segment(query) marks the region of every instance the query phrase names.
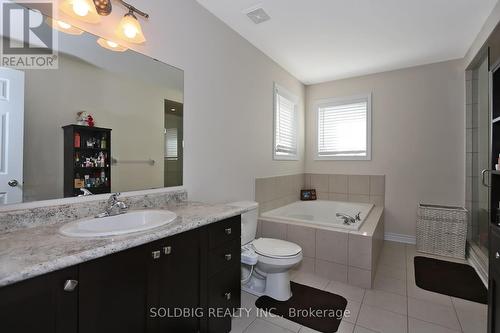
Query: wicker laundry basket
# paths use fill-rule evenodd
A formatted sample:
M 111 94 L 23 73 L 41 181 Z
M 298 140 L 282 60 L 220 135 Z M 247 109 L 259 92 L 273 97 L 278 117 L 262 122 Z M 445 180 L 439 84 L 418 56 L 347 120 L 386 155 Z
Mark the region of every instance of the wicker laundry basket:
M 416 233 L 417 251 L 438 255 L 464 259 L 465 255 L 467 230 L 467 210 L 461 207 L 455 207 L 425 204 L 420 204 L 418 208 Z

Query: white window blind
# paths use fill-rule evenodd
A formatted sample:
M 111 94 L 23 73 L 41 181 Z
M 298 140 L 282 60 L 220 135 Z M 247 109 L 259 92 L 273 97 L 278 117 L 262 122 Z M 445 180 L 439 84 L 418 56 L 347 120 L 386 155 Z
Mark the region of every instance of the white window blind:
M 370 146 L 369 138 L 370 98 L 360 98 L 344 99 L 320 104 L 317 111 L 318 121 L 318 144 L 317 149 L 319 158 L 346 159 L 370 159 L 369 144 Z
M 169 128 L 165 130 L 166 144 L 166 156 L 167 160 L 177 160 L 178 158 L 178 133 L 177 128 Z
M 283 89 L 275 88 L 275 123 L 274 154 L 276 159 L 285 158 L 296 158 L 298 147 L 297 148 L 298 123 L 296 105 L 293 97 L 283 91 Z

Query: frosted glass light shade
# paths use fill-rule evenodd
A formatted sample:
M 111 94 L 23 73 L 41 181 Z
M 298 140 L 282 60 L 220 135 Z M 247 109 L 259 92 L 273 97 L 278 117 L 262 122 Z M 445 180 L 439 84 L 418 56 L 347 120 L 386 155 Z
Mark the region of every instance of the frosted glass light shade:
M 146 40 L 144 35 L 140 24 L 136 17 L 131 13 L 127 13 L 122 19 L 119 24 L 118 28 L 116 32 L 118 36 L 122 39 L 132 43 L 136 43 L 139 44 L 145 42 Z

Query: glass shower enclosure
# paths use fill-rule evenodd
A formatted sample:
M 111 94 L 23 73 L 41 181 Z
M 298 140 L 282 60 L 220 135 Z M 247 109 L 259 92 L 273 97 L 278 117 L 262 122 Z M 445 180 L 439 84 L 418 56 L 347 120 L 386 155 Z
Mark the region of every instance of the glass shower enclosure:
M 468 234 L 469 252 L 475 255 L 480 264 L 486 268 L 488 261 L 488 232 L 491 215 L 490 198 L 490 186 L 492 161 L 491 150 L 491 133 L 492 115 L 490 105 L 490 74 L 487 53 L 467 75 L 466 136 L 466 158 L 467 188 L 466 193 L 467 207 L 470 212 Z

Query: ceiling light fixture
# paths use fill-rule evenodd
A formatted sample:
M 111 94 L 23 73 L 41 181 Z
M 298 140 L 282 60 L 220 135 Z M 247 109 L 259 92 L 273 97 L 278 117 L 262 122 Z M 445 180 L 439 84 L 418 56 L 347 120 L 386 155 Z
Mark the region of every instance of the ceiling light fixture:
M 100 21 L 100 17 L 97 12 L 94 4 L 89 0 L 64 0 L 60 6 L 61 11 L 71 16 L 83 21 L 90 23 L 97 23 Z
M 98 23 L 100 20 L 100 16 L 106 16 L 112 13 L 112 8 L 111 0 L 64 0 L 60 6 L 61 11 L 77 19 L 90 23 Z M 115 33 L 122 39 L 131 43 L 135 43 L 139 44 L 144 43 L 146 39 L 143 33 L 142 28 L 138 20 L 136 14 L 148 20 L 149 15 L 133 6 L 123 0 L 115 0 L 128 9 L 128 11 L 121 20 Z
M 113 41 L 104 39 L 105 38 L 99 38 L 97 41 L 98 44 L 102 47 L 112 51 L 119 52 L 123 52 L 127 50 L 127 48 Z
M 63 21 L 47 18 L 47 23 L 54 29 L 67 34 L 74 35 L 80 35 L 84 32 L 83 31 Z

